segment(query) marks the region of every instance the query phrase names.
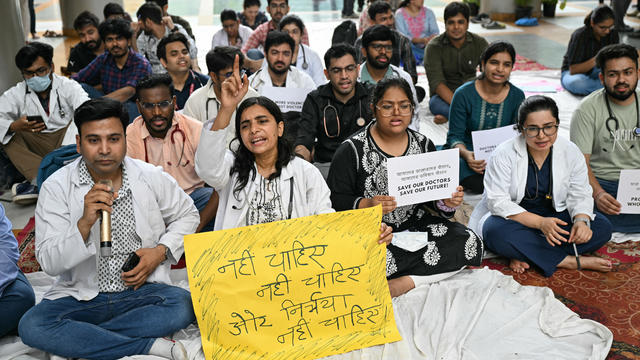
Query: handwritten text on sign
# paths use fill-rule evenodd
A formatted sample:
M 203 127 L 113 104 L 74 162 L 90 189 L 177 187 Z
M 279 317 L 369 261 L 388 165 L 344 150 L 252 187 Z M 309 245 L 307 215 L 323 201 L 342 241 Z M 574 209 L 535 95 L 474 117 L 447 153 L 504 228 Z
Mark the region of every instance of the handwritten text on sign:
M 265 96 L 274 101 L 280 108 L 282 112 L 288 112 L 290 111 L 301 112 L 308 93 L 314 89 L 270 87 L 264 87 L 261 95 Z
M 621 205 L 621 213 L 630 214 L 640 214 L 640 169 L 626 169 L 620 171 L 618 190 L 617 195 L 617 200 Z
M 381 207 L 313 216 L 235 229 L 185 236 L 185 251 L 192 298 L 201 334 L 204 352 L 207 359 L 312 359 L 399 340 L 385 274 L 386 248 L 378 243 L 381 218 Z
M 394 196 L 398 206 L 401 206 L 420 203 L 432 200 L 447 199 L 455 192 L 459 181 L 459 149 L 445 150 L 421 154 L 389 158 L 387 162 L 389 195 Z
M 519 134 L 513 127 L 513 125 L 509 125 L 503 127 L 485 130 L 474 131 L 471 133 L 472 137 L 474 156 L 475 160 L 488 160 L 491 154 L 495 149 L 499 145 L 505 141 L 510 139 Z

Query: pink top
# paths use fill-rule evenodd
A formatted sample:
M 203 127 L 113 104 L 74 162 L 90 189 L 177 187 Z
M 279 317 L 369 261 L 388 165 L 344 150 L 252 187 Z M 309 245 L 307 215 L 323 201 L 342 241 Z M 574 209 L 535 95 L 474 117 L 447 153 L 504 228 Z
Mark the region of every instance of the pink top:
M 425 26 L 426 18 L 426 7 L 422 7 L 418 16 L 412 17 L 406 10 L 406 8 L 402 7 L 397 12 L 401 14 L 408 25 L 409 31 L 413 38 L 418 38 L 422 37 L 422 33 Z
M 172 126 L 163 139 L 155 138 L 151 136 L 141 116 L 137 117 L 127 128 L 127 156 L 138 159 L 160 167 L 177 181 L 180 187 L 188 194 L 199 188 L 204 186 L 204 181 L 195 173 L 195 162 L 194 158 L 196 149 L 199 142 L 202 129 L 202 122 L 175 111 Z

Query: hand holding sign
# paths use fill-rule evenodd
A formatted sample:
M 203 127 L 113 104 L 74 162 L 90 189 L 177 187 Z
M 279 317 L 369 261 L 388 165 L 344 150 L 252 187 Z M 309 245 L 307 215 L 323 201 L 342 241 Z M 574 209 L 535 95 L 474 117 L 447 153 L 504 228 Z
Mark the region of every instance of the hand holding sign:
M 456 208 L 461 205 L 464 199 L 464 195 L 463 188 L 462 186 L 458 186 L 455 193 L 453 193 L 451 198 L 443 200 L 445 205 L 448 207 L 452 208 Z
M 625 169 L 620 172 L 618 192 L 617 193 L 617 198 L 620 205 L 620 213 L 629 214 L 640 214 L 640 169 Z
M 394 196 L 381 195 L 377 195 L 372 198 L 365 198 L 361 199 L 358 205 L 360 209 L 372 207 L 379 205 L 381 205 L 383 214 L 391 213 L 397 206 Z

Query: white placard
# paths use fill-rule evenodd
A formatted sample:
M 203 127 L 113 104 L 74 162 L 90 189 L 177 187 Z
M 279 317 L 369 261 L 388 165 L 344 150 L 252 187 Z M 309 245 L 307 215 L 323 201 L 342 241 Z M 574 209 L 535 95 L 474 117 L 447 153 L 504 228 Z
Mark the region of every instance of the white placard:
M 630 214 L 640 214 L 640 169 L 627 169 L 620 171 L 619 184 L 617 194 L 617 200 L 621 205 L 621 213 Z
M 471 133 L 475 160 L 488 160 L 494 149 L 503 142 L 512 138 L 519 134 L 514 128 L 512 124 L 507 126 L 485 130 L 474 131 Z
M 279 87 L 264 87 L 261 94 L 274 101 L 280 108 L 282 112 L 288 112 L 290 111 L 301 112 L 308 93 L 314 89 L 293 88 Z
M 459 148 L 392 158 L 387 160 L 389 195 L 395 197 L 398 206 L 422 203 L 427 201 L 451 198 L 459 183 Z

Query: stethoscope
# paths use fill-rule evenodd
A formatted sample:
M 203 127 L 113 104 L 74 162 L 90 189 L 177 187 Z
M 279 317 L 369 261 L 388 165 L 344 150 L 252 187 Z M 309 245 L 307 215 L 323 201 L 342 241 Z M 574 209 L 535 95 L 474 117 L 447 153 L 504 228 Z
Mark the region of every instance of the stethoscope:
M 253 78 L 250 82 L 250 86 L 254 87 L 255 89 L 254 82 L 260 77 L 258 76 L 263 69 L 264 68 L 261 68 L 255 72 L 252 76 L 253 76 Z M 288 71 L 291 71 L 291 67 L 290 68 L 289 66 Z M 285 84 L 286 86 L 286 81 Z M 284 85 L 283 86 L 284 88 Z
M 294 179 L 295 178 L 291 177 L 290 182 L 290 189 L 289 193 L 290 193 L 288 208 L 288 218 L 286 219 L 291 219 L 292 215 L 293 205 L 293 195 L 294 183 Z M 241 210 L 245 203 L 251 206 L 248 201 L 248 195 L 246 189 L 243 189 L 244 197 L 243 204 L 239 207 L 235 205 L 232 205 L 232 209 L 237 210 Z
M 188 158 L 185 163 L 181 163 L 184 155 L 184 151 L 186 139 L 186 135 L 182 129 L 181 130 L 177 122 L 175 127 L 170 134 L 170 138 L 172 145 L 175 145 L 175 133 L 179 133 L 183 139 L 182 138 L 182 143 L 181 152 L 176 167 L 180 166 L 185 167 L 191 162 Z M 147 150 L 147 137 L 145 137 L 143 141 L 144 142 L 145 160 L 146 163 L 149 163 L 148 155 Z M 166 163 L 170 166 L 174 165 L 169 161 Z
M 58 112 L 61 119 L 63 119 L 66 117 L 66 113 L 62 107 L 60 101 L 58 89 L 55 90 L 56 94 L 56 99 L 58 107 Z M 25 94 L 23 104 L 23 108 L 26 108 L 26 103 L 27 97 L 30 92 L 29 88 L 25 84 Z
M 306 58 L 306 53 L 303 45 L 301 43 L 300 46 L 301 50 L 302 48 L 303 60 L 302 69 L 307 70 L 308 68 L 308 64 Z
M 325 133 L 328 138 L 336 138 L 340 135 L 341 125 L 337 110 L 333 105 L 332 106 L 329 98 L 328 103 L 323 109 L 323 124 Z M 333 110 L 336 116 L 336 122 L 338 131 L 336 135 L 330 135 L 328 132 L 326 114 L 327 109 Z M 362 115 L 361 99 L 359 99 L 359 116 L 356 121 L 356 124 L 360 127 L 364 126 L 366 122 Z
M 619 124 L 619 120 L 613 115 L 608 98 L 608 94 L 603 93 L 609 117 L 605 121 L 605 125 L 607 130 L 611 135 L 614 142 L 612 150 L 614 152 L 617 144 L 622 151 L 628 151 L 635 146 L 632 145 L 626 150 L 624 148 L 619 142 L 618 144 L 619 137 L 617 133 L 620 127 Z M 633 136 L 640 137 L 640 108 L 637 95 L 634 90 L 634 98 L 636 107 L 637 117 L 637 123 L 632 132 Z M 609 121 L 614 121 L 614 125 L 615 126 L 611 127 Z M 602 149 L 605 151 L 607 149 Z
M 549 158 L 549 186 L 547 194 L 545 196 L 545 200 L 553 200 L 552 192 L 553 194 L 553 175 L 552 158 L 553 148 L 551 148 L 548 156 Z M 538 194 L 538 183 L 539 185 L 538 176 L 539 171 L 535 162 L 530 154 L 528 154 L 529 161 L 530 165 L 534 165 L 534 171 L 536 183 L 536 193 L 534 197 L 529 194 L 525 186 L 525 190 L 529 198 L 524 198 L 528 200 L 533 200 L 537 198 Z

